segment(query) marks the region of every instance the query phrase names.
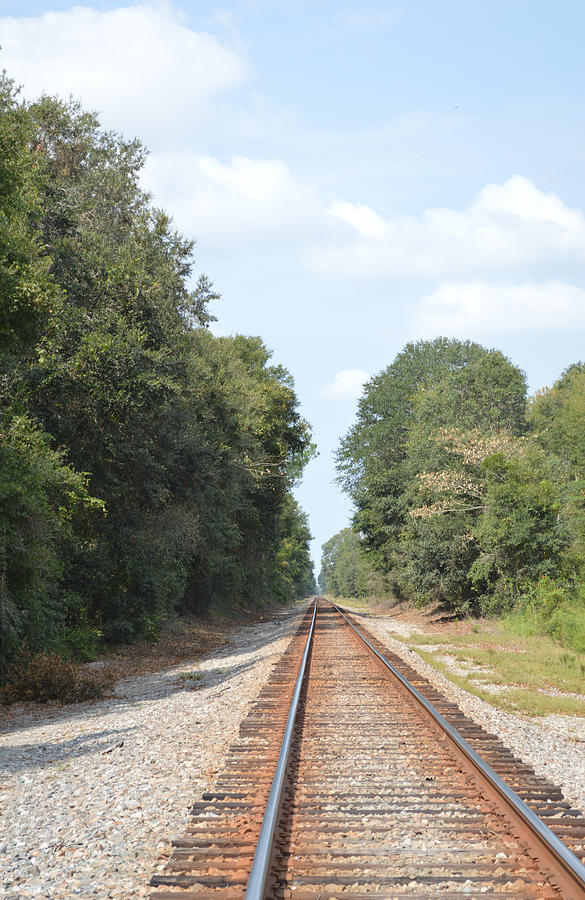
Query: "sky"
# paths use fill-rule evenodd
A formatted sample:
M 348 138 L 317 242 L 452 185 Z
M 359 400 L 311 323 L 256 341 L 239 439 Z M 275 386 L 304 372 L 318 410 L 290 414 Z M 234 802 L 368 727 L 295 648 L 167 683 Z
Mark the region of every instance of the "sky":
M 309 465 L 297 494 L 309 517 L 318 572 L 321 544 L 350 522 L 351 505 L 335 483 L 334 451 L 354 419 L 362 384 L 389 364 L 407 341 L 441 335 L 472 339 L 501 350 L 526 372 L 531 390 L 553 382 L 569 363 L 585 358 L 585 54 L 585 4 L 580 0 L 421 0 L 377 3 L 259 0 L 149 2 L 0 0 L 0 63 L 32 99 L 43 91 L 76 98 L 100 113 L 104 126 L 141 139 L 151 150 L 142 180 L 157 202 L 171 214 L 179 230 L 196 241 L 196 275 L 205 271 L 223 297 L 214 307 L 216 334 L 259 334 L 294 377 L 303 415 L 310 421 L 320 456 Z

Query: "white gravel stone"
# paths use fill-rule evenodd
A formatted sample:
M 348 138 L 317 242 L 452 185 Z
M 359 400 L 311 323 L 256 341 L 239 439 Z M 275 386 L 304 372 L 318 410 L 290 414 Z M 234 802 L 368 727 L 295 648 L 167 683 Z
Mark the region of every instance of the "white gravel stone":
M 520 716 L 499 710 L 456 685 L 426 662 L 415 652 L 408 649 L 405 644 L 391 636 L 391 632 L 398 633 L 408 639 L 409 634 L 423 631 L 419 627 L 396 621 L 392 616 L 363 614 L 358 611 L 351 611 L 355 618 L 387 647 L 398 655 L 423 676 L 449 699 L 456 703 L 462 711 L 488 731 L 497 734 L 505 744 L 519 757 L 532 766 L 536 772 L 561 787 L 566 799 L 577 808 L 585 812 L 585 717 L 554 715 L 543 717 Z
M 117 699 L 32 713 L 13 719 L 0 739 L 0 897 L 9 900 L 37 897 L 57 899 L 77 896 L 96 898 L 146 898 L 157 858 L 162 866 L 172 837 L 184 831 L 190 806 L 212 785 L 230 744 L 237 737 L 238 727 L 290 639 L 304 609 L 295 607 L 269 622 L 238 630 L 231 646 L 200 661 L 117 683 Z M 202 681 L 179 677 L 195 669 L 206 673 Z
M 36 897 L 63 900 L 76 896 L 105 900 L 149 897 L 148 879 L 166 860 L 172 836 L 183 833 L 191 804 L 212 786 L 240 724 L 286 646 L 303 611 L 297 608 L 270 622 L 238 630 L 231 646 L 202 660 L 117 683 L 117 699 L 32 713 L 13 719 L 0 739 L 0 899 L 13 900 Z M 389 631 L 421 630 L 386 617 L 355 614 L 371 632 L 488 730 L 500 735 L 505 744 L 542 774 L 561 786 L 568 801 L 585 810 L 585 719 L 558 715 L 539 720 L 504 713 L 456 686 L 390 635 Z M 179 677 L 195 670 L 206 673 L 202 681 Z

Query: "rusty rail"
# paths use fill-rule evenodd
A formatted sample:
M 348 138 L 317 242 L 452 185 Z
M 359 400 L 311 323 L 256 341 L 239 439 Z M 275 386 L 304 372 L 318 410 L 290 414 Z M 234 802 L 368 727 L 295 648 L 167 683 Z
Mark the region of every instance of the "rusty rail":
M 280 752 L 255 852 L 244 900 L 261 900 L 264 896 L 274 836 L 280 813 L 280 806 L 293 739 L 293 734 L 314 630 L 317 608 L 317 599 L 315 599 L 313 614 L 287 721 Z
M 481 777 L 489 782 L 506 804 L 530 831 L 531 835 L 538 843 L 540 851 L 547 860 L 550 868 L 554 871 L 555 864 L 560 866 L 560 872 L 555 872 L 557 884 L 570 899 L 585 898 L 585 866 L 530 808 L 518 795 L 468 743 L 433 706 L 367 639 L 352 623 L 341 609 L 329 600 L 333 607 L 343 618 L 347 624 L 361 640 L 409 693 L 465 756 L 479 773 Z
M 412 896 L 414 900 L 427 900 L 434 895 L 456 900 L 466 895 L 525 900 L 585 900 L 585 853 L 585 817 L 564 799 L 561 791 L 512 754 L 496 736 L 485 731 L 345 612 L 319 598 L 319 610 L 308 608 L 289 645 L 240 728 L 240 739 L 233 746 L 214 788 L 194 805 L 187 833 L 173 841 L 174 851 L 163 871 L 153 876 L 154 900 L 285 900 L 332 900 L 340 895 L 356 900 L 372 892 L 384 897 Z

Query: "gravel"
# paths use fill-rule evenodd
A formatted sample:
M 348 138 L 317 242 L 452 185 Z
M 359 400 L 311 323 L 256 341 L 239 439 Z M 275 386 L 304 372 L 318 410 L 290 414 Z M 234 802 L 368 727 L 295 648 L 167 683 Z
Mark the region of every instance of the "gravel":
M 276 620 L 237 631 L 230 646 L 203 660 L 117 683 L 115 698 L 100 702 L 23 714 L 11 720 L 6 733 L 0 735 L 0 897 L 9 900 L 32 897 L 51 898 L 148 898 L 148 880 L 170 851 L 169 840 L 184 831 L 190 806 L 213 782 L 241 722 L 288 643 L 303 610 L 296 608 L 282 613 Z
M 532 766 L 536 772 L 561 787 L 566 799 L 577 808 L 585 811 L 585 718 L 561 715 L 551 715 L 541 718 L 515 715 L 499 710 L 454 684 L 401 642 L 392 637 L 390 632 L 402 634 L 406 639 L 410 633 L 422 631 L 418 627 L 398 622 L 391 616 L 362 614 L 358 611 L 352 611 L 352 615 L 388 648 L 403 659 L 438 689 L 450 700 L 456 702 L 462 711 L 488 731 L 497 734 L 516 755 Z
M 24 898 L 148 898 L 148 880 L 170 852 L 169 839 L 184 831 L 190 806 L 210 787 L 248 709 L 269 677 L 272 667 L 286 647 L 303 610 L 299 607 L 282 613 L 277 620 L 238 630 L 231 646 L 193 663 L 117 683 L 117 698 L 95 703 L 18 715 L 0 737 L 0 899 L 13 900 Z M 585 810 L 585 719 L 564 716 L 530 719 L 502 712 L 454 685 L 388 633 L 401 626 L 390 616 L 365 616 L 355 615 L 384 644 L 398 654 L 486 729 L 498 734 L 508 747 L 546 777 L 560 785 L 570 803 Z

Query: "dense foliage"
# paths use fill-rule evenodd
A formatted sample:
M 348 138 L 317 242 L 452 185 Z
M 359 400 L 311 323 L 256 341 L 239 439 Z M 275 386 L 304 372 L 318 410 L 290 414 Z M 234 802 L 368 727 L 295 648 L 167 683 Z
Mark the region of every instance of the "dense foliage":
M 0 667 L 5 666 L 25 639 L 31 648 L 59 648 L 89 655 L 97 639 L 126 640 L 157 633 L 170 611 L 200 610 L 210 604 L 288 600 L 311 590 L 312 578 L 307 520 L 290 495 L 292 486 L 313 451 L 308 424 L 300 417 L 291 375 L 270 362 L 270 353 L 258 337 L 214 338 L 208 330 L 210 301 L 217 297 L 205 275 L 191 288 L 193 248 L 140 188 L 139 175 L 146 154 L 140 143 L 103 131 L 97 118 L 74 103 L 46 97 L 32 104 L 21 103 L 10 80 L 0 80 L 0 625 Z
M 368 559 L 358 534 L 346 527 L 323 545 L 321 568 L 319 576 L 319 584 L 322 591 L 337 597 L 362 597 L 371 596 L 383 591 L 383 578 L 376 572 Z
M 561 604 L 584 593 L 585 571 L 585 365 L 572 365 L 551 390 L 541 391 L 527 403 L 524 374 L 500 353 L 473 343 L 441 338 L 408 344 L 389 367 L 366 384 L 355 423 L 342 441 L 338 454 L 339 479 L 355 504 L 354 526 L 365 560 L 390 577 L 395 594 L 425 603 L 436 602 L 457 613 L 488 613 L 508 611 L 545 594 Z M 331 553 L 330 541 L 324 548 L 324 572 Z M 328 571 L 327 584 L 334 584 L 337 576 Z M 555 603 L 546 605 L 551 617 Z

